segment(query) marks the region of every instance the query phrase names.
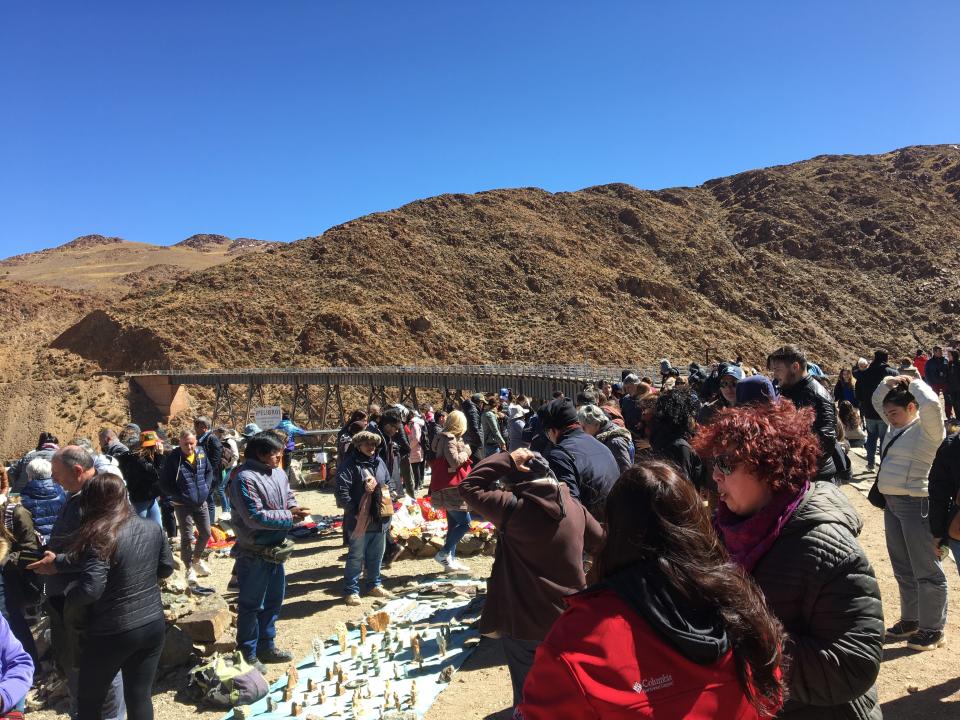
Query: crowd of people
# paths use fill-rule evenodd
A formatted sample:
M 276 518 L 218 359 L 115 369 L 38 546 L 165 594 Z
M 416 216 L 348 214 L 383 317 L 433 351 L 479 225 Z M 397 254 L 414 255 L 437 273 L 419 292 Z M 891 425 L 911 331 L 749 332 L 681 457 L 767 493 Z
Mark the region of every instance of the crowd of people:
M 399 549 L 389 530 L 398 499 L 425 493 L 447 516 L 447 535 L 436 559 L 439 572 L 464 573 L 456 549 L 476 516 L 495 525 L 499 542 L 479 630 L 503 643 L 517 718 L 703 717 L 880 718 L 876 684 L 884 641 L 902 641 L 918 653 L 942 647 L 947 616 L 947 582 L 942 563 L 950 548 L 960 567 L 960 438 L 952 421 L 960 408 L 960 357 L 938 347 L 892 366 L 884 349 L 841 370 L 832 381 L 794 345 L 771 351 L 762 373 L 738 360 L 679 369 L 662 360 L 658 380 L 625 369 L 617 382 L 601 380 L 569 398 L 559 393 L 538 403 L 507 388 L 439 406 L 370 406 L 352 413 L 338 433 L 334 493 L 343 518 L 345 604 L 358 607 L 362 597 L 391 598 L 383 579 Z M 158 583 L 176 571 L 171 547 L 178 547 L 185 581 L 202 595 L 207 543 L 218 513 L 236 532 L 232 586 L 237 592 L 236 645 L 254 668 L 294 659 L 274 643 L 286 587 L 284 563 L 295 547 L 289 532 L 310 514 L 293 495 L 286 472 L 297 437 L 306 433 L 286 416 L 276 429 L 216 427 L 203 415 L 174 438 L 131 425 L 99 432 L 97 447 L 82 437 L 63 445 L 49 432 L 3 475 L 3 529 L 0 533 L 0 717 L 21 707 L 39 659 L 29 622 L 39 604 L 50 619 L 55 664 L 68 680 L 73 718 L 153 718 L 151 693 L 166 630 Z M 874 484 L 869 501 L 882 508 L 889 560 L 899 589 L 899 617 L 886 627 L 878 582 L 858 539 L 863 522 L 839 486 L 851 478 L 849 451 L 862 446 Z

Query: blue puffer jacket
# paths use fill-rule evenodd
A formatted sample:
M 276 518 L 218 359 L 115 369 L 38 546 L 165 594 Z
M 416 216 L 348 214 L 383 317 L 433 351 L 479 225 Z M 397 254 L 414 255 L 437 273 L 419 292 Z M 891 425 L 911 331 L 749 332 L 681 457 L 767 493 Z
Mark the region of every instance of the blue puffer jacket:
M 21 503 L 31 514 L 36 531 L 43 537 L 44 544 L 48 540 L 54 524 L 63 506 L 66 502 L 66 495 L 63 489 L 50 478 L 37 478 L 28 482 L 21 492 Z
M 186 459 L 179 447 L 172 451 L 163 466 L 160 478 L 160 487 L 163 494 L 177 504 L 195 508 L 202 507 L 209 497 L 213 487 L 213 470 L 203 449 L 198 446 L 195 451 L 195 464 L 191 465 Z

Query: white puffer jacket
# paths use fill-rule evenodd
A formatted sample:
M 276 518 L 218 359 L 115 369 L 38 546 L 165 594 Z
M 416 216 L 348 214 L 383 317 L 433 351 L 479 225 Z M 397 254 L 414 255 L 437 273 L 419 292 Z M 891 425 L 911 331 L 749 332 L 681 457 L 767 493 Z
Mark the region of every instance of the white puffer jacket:
M 882 494 L 918 497 L 928 497 L 928 476 L 936 453 L 945 436 L 945 417 L 937 394 L 923 380 L 915 379 L 910 383 L 909 390 L 918 402 L 919 418 L 904 428 L 896 429 L 888 426 L 881 452 L 897 437 L 882 461 L 878 476 L 878 488 Z M 887 420 L 882 401 L 890 391 L 891 387 L 884 382 L 877 387 L 872 397 L 872 403 L 880 417 Z

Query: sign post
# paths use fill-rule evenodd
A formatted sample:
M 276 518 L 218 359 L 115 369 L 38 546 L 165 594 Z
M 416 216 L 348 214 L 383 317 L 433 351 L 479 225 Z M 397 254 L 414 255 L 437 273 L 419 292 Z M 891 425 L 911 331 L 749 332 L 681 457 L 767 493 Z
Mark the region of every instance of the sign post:
M 269 430 L 275 428 L 281 422 L 282 416 L 282 410 L 280 406 L 266 406 L 264 407 L 258 407 L 254 409 L 254 422 L 263 430 Z

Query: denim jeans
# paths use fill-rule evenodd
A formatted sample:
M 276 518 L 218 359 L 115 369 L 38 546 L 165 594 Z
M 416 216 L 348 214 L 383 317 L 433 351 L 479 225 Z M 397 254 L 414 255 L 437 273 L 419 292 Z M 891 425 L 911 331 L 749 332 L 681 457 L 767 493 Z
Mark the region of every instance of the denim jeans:
M 351 537 L 349 541 L 349 549 L 345 567 L 344 586 L 344 591 L 346 595 L 360 594 L 359 580 L 362 568 L 366 568 L 367 576 L 366 580 L 370 587 L 381 586 L 381 567 L 386 544 L 386 532 L 367 532 L 358 537 Z
M 460 540 L 469 530 L 471 519 L 470 512 L 448 510 L 447 513 L 448 528 L 445 543 L 441 550 L 441 554 L 445 554 L 452 558 L 456 556 L 456 547 Z
M 887 547 L 900 595 L 900 619 L 907 621 L 918 621 L 921 630 L 942 631 L 945 625 L 947 609 L 947 581 L 939 557 L 934 550 L 929 520 L 929 498 L 885 494 L 884 523 Z
M 226 482 L 226 471 L 221 471 L 222 475 L 220 480 L 217 484 L 207 501 L 208 511 L 211 527 L 216 521 L 216 507 L 218 500 L 220 506 L 224 512 L 231 512 L 231 506 L 225 492 Z
M 137 515 L 144 519 L 152 520 L 162 527 L 163 525 L 160 507 L 156 499 L 148 502 L 134 502 L 133 505 Z
M 865 420 L 867 431 L 866 447 L 867 463 L 868 467 L 873 467 L 875 464 L 875 457 L 877 452 L 878 442 L 881 446 L 887 430 L 887 424 L 883 419 L 877 420 L 868 418 Z
M 239 554 L 236 558 L 235 568 L 238 585 L 237 646 L 247 658 L 255 657 L 258 650 L 266 650 L 274 647 L 274 640 L 276 632 L 275 624 L 285 595 L 285 574 L 283 564 L 269 562 L 260 558 Z

